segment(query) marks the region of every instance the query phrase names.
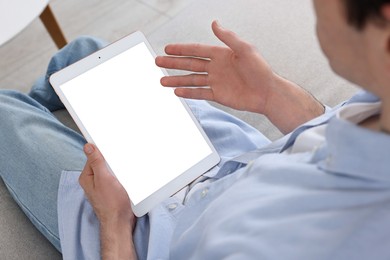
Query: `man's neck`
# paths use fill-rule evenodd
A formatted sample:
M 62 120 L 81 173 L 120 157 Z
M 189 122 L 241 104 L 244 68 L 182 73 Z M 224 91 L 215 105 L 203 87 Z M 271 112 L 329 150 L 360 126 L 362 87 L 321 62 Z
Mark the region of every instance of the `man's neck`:
M 359 123 L 359 125 L 363 127 L 374 131 L 383 132 L 389 134 L 390 134 L 390 105 L 386 105 L 390 103 L 390 102 L 387 103 L 382 101 L 382 104 L 381 113 L 370 117 Z
M 375 131 L 380 131 L 380 123 L 379 125 L 380 119 L 380 115 L 374 115 L 370 117 L 359 123 L 359 126 Z
M 379 119 L 379 125 L 380 131 L 390 134 L 390 99 L 383 99 L 382 102 L 382 108 L 381 115 Z

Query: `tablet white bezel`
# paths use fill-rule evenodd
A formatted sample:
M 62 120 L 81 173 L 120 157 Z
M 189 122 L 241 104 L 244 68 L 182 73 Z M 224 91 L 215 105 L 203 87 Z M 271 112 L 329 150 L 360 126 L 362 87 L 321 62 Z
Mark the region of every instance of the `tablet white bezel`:
M 117 41 L 98 51 L 75 63 L 52 75 L 49 80 L 54 89 L 88 142 L 93 143 L 95 142 L 69 103 L 61 88 L 63 84 L 91 69 L 105 62 L 140 43 L 144 42 L 154 59 L 156 55 L 151 46 L 145 37 L 141 32 L 136 32 Z M 132 202 L 132 207 L 133 211 L 136 216 L 141 216 L 145 214 L 165 199 L 171 196 L 182 188 L 214 166 L 220 161 L 220 157 L 192 112 L 184 100 L 180 99 L 184 107 L 195 124 L 210 148 L 212 153 L 200 162 L 178 176 L 170 182 L 153 193 L 145 199 L 135 205 Z M 161 69 L 165 75 L 168 75 L 167 70 Z

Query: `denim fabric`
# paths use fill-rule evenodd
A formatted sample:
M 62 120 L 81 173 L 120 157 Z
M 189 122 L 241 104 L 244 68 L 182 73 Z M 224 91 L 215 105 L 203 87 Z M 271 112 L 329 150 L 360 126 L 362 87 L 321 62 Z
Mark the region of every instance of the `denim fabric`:
M 105 45 L 102 41 L 89 37 L 81 37 L 69 44 L 57 53 L 50 62 L 46 75 L 38 79 L 28 95 L 12 90 L 0 90 L 0 144 L 0 158 L 1 164 L 0 175 L 15 200 L 31 221 L 38 229 L 57 249 L 61 251 L 58 228 L 57 203 L 57 196 L 61 172 L 66 169 L 82 169 L 86 160 L 82 150 L 85 141 L 82 136 L 61 124 L 50 112 L 64 107 L 53 90 L 48 81 L 49 76 L 60 69 L 86 56 Z

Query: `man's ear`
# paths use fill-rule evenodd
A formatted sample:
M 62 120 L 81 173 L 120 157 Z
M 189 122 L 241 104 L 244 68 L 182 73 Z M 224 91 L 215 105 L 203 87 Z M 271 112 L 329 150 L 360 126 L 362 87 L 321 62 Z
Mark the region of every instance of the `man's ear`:
M 388 22 L 390 23 L 390 4 L 387 4 L 383 5 L 383 6 L 381 10 L 382 17 Z
M 385 19 L 386 25 L 389 29 L 390 27 L 390 4 L 386 4 L 382 7 L 381 11 L 382 17 Z M 390 55 L 390 34 L 387 39 L 387 50 Z

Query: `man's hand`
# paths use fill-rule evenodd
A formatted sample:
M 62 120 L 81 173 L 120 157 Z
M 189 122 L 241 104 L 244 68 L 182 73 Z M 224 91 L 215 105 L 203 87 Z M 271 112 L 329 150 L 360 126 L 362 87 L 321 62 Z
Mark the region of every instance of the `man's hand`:
M 100 233 L 102 248 L 102 255 L 103 259 L 135 259 L 136 256 L 132 240 L 132 234 L 135 224 L 136 219 L 132 211 L 129 198 L 123 187 L 116 178 L 110 171 L 105 160 L 99 150 L 93 144 L 85 144 L 84 151 L 87 157 L 87 162 L 80 176 L 79 181 L 100 222 Z
M 273 124 L 284 133 L 289 132 L 299 125 L 323 113 L 324 107 L 311 95 L 295 84 L 275 74 L 254 46 L 242 40 L 234 33 L 221 27 L 215 20 L 212 24 L 212 29 L 217 38 L 221 40 L 227 46 L 212 46 L 201 44 L 175 44 L 166 46 L 165 51 L 169 56 L 157 57 L 155 62 L 158 66 L 170 69 L 185 70 L 193 73 L 181 76 L 169 76 L 161 78 L 161 85 L 169 87 L 176 87 L 175 94 L 180 97 L 194 99 L 202 99 L 216 102 L 235 109 L 263 114 L 269 118 Z
M 262 57 L 256 50 L 254 46 L 242 40 L 234 33 L 223 28 L 214 20 L 212 27 L 214 34 L 227 46 L 211 46 L 200 44 L 182 44 L 166 45 L 165 52 L 171 56 L 159 57 L 155 60 L 157 65 L 165 68 L 191 71 L 196 73 L 183 76 L 170 76 L 162 78 L 161 82 L 163 86 L 178 87 L 174 92 L 181 97 L 195 99 L 203 99 L 216 102 L 235 109 L 260 113 L 264 113 L 265 108 L 269 91 L 275 85 L 275 81 L 277 77 Z M 184 88 L 196 86 L 201 88 Z

